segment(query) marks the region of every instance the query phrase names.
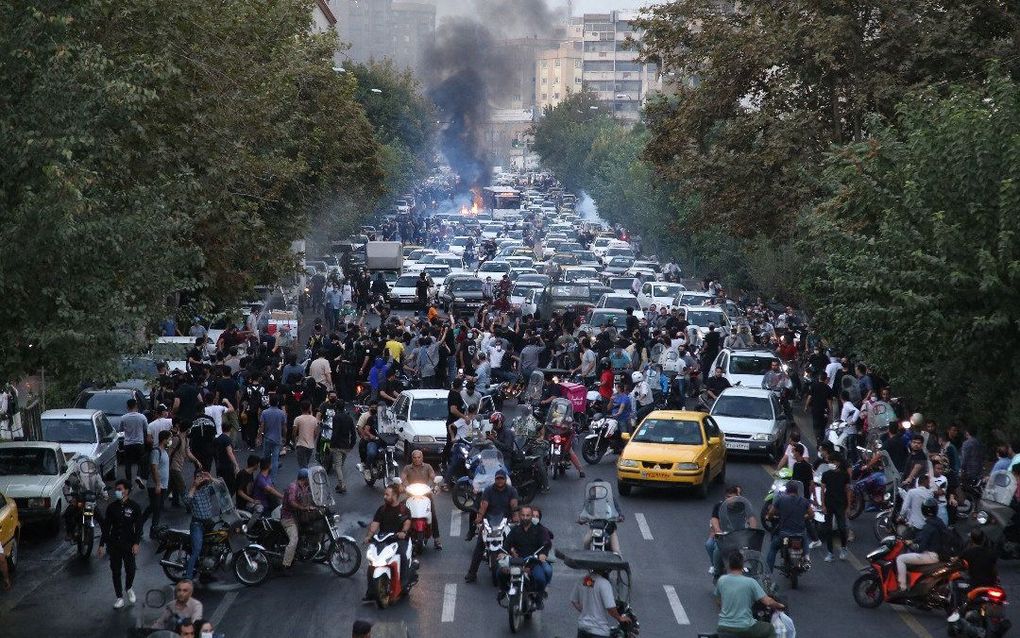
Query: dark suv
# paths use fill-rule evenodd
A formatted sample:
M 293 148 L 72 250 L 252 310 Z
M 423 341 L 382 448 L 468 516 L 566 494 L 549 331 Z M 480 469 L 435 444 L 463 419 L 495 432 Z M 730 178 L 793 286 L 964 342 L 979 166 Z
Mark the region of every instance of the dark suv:
M 443 296 L 443 300 L 448 311 L 459 313 L 475 311 L 485 303 L 483 292 L 483 282 L 480 278 L 474 277 L 467 278 L 457 277 L 446 284 Z

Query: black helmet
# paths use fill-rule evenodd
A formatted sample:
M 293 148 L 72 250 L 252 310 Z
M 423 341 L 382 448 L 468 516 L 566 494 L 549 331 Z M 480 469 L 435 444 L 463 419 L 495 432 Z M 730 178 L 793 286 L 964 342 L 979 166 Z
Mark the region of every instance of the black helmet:
M 922 515 L 926 518 L 935 517 L 938 513 L 938 503 L 935 498 L 929 496 L 922 504 L 921 509 Z

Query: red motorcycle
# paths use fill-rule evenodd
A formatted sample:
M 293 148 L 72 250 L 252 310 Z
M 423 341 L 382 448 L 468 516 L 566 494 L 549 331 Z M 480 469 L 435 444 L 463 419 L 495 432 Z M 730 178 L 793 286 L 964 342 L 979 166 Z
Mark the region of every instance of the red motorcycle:
M 971 588 L 969 584 L 961 580 L 953 584 L 960 604 L 956 611 L 947 618 L 949 636 L 992 638 L 1002 638 L 1011 627 L 1011 621 L 1004 616 L 1004 607 L 1007 603 L 1005 591 L 999 586 L 983 586 Z
M 925 565 L 908 565 L 907 588 L 904 592 L 898 590 L 896 559 L 899 555 L 910 551 L 908 541 L 890 538 L 866 556 L 871 566 L 864 568 L 851 588 L 855 602 L 863 608 L 876 608 L 884 602 L 911 606 L 921 609 L 941 609 L 948 610 L 951 606 L 951 589 L 955 580 L 961 579 L 961 573 L 965 568 L 964 562 L 955 558 L 947 562 L 941 562 Z

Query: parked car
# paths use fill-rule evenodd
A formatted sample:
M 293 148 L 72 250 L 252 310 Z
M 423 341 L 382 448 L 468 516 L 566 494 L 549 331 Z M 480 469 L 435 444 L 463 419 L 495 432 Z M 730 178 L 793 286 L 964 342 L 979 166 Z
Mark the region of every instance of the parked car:
M 741 454 L 754 454 L 768 456 L 773 462 L 781 458 L 784 448 L 789 424 L 776 394 L 768 390 L 757 388 L 732 387 L 724 390 L 713 405 L 710 413 L 725 434 L 727 452 Z
M 137 389 L 120 387 L 106 389 L 90 388 L 81 391 L 74 403 L 73 408 L 100 410 L 106 415 L 107 419 L 114 430 L 120 430 L 119 424 L 121 418 L 127 411 L 127 400 L 134 398 L 138 405 L 137 411 L 144 413 L 148 408 L 148 400 L 145 394 Z
M 12 441 L 0 443 L 0 493 L 15 501 L 19 520 L 24 523 L 37 522 L 45 523 L 53 531 L 59 529 L 61 514 L 65 505 L 64 496 L 64 486 L 73 470 L 66 457 L 68 453 L 57 443 L 42 441 Z
M 17 505 L 13 498 L 6 496 L 0 491 L 0 544 L 3 548 L 8 564 L 9 572 L 12 573 L 16 570 L 19 554 L 21 527 Z
M 672 488 L 681 487 L 694 487 L 700 498 L 707 498 L 710 482 L 714 480 L 721 482 L 725 480 L 726 458 L 724 436 L 712 416 L 695 411 L 657 410 L 650 413 L 637 427 L 633 434 L 621 434 L 627 443 L 617 462 L 617 474 L 618 490 L 621 495 L 629 495 L 634 487 Z
M 654 304 L 658 307 L 664 306 L 669 307 L 678 294 L 686 289 L 682 284 L 650 281 L 646 281 L 642 286 L 637 296 L 637 299 L 642 309 L 646 309 L 649 305 Z
M 778 357 L 772 352 L 765 350 L 736 350 L 724 348 L 719 353 L 713 363 L 712 370 L 720 366 L 723 370 L 723 376 L 734 386 L 738 385 L 749 388 L 760 388 L 764 375 L 769 371 L 773 361 L 779 361 Z
M 115 479 L 117 468 L 117 454 L 119 446 L 119 435 L 114 429 L 103 412 L 96 409 L 67 408 L 48 410 L 41 414 L 41 432 L 43 441 L 59 444 L 65 453 L 73 455 L 80 454 L 93 460 L 102 476 Z

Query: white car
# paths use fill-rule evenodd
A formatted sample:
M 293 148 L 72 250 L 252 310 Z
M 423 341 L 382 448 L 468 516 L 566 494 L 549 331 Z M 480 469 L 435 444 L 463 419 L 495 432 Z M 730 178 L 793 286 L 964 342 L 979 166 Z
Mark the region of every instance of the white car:
M 615 329 L 619 332 L 626 332 L 626 314 L 625 310 L 614 309 L 610 308 L 593 308 L 588 314 L 583 324 L 579 327 L 579 331 L 583 330 L 590 335 L 598 333 L 603 326 L 608 326 Z
M 630 249 L 631 247 L 629 243 L 609 237 L 604 236 L 602 237 L 598 237 L 593 243 L 591 249 L 599 258 L 604 260 L 607 253 L 610 248 L 623 248 Z
M 596 309 L 612 309 L 625 311 L 628 307 L 633 309 L 633 315 L 640 320 L 644 317 L 644 313 L 639 307 L 638 301 L 633 295 L 622 293 L 608 293 L 603 295 L 596 304 Z
M 592 267 L 582 266 L 568 266 L 563 268 L 561 278 L 562 282 L 573 283 L 584 281 L 589 281 L 601 283 L 600 275 L 598 269 Z
M 710 414 L 715 420 L 725 435 L 725 445 L 728 453 L 759 454 L 769 457 L 773 462 L 782 457 L 789 425 L 778 397 L 772 391 L 756 388 L 731 387 L 724 390 L 713 405 Z
M 64 487 L 73 471 L 75 466 L 67 461 L 72 454 L 64 451 L 58 443 L 42 441 L 10 441 L 0 443 L 0 490 L 5 496 L 14 500 L 17 506 L 19 519 L 23 522 L 45 522 L 53 529 L 59 529 L 61 514 L 65 506 Z
M 467 245 L 469 241 L 473 241 L 470 237 L 464 236 L 458 236 L 451 239 L 448 245 L 448 252 L 459 257 L 463 257 Z
M 432 261 L 432 265 L 440 265 L 444 264 L 448 266 L 452 273 L 461 273 L 466 272 L 464 265 L 463 259 L 459 256 L 449 253 L 439 253 Z
M 423 255 L 415 261 L 409 263 L 405 261 L 402 270 L 402 274 L 417 274 L 423 270 L 426 266 L 431 265 L 439 259 L 439 254 L 435 252 L 431 252 Z
M 711 293 L 699 291 L 689 291 L 685 290 L 679 292 L 669 304 L 671 308 L 679 308 L 685 306 L 695 306 L 699 307 L 703 305 L 713 297 Z
M 513 268 L 533 268 L 535 260 L 531 257 L 523 256 L 509 256 L 504 259 Z
M 406 256 L 404 257 L 403 264 L 403 268 L 406 272 L 408 266 L 418 263 L 425 255 L 432 254 L 436 254 L 438 251 L 428 248 L 419 248 L 412 251 Z
M 521 310 L 522 304 L 524 304 L 529 292 L 536 290 L 543 290 L 545 286 L 536 282 L 519 282 L 511 289 L 510 300 L 511 307 L 516 311 Z
M 482 226 L 481 235 L 482 239 L 494 239 L 498 237 L 501 232 L 503 232 L 503 224 L 497 223 L 492 223 Z
M 96 465 L 101 477 L 115 477 L 117 469 L 117 456 L 120 440 L 120 436 L 110 423 L 108 418 L 101 410 L 88 408 L 49 409 L 41 414 L 41 440 L 59 444 L 65 453 L 72 455 L 81 455 L 92 460 Z
M 498 260 L 493 260 L 482 263 L 475 272 L 476 276 L 484 280 L 487 277 L 491 277 L 493 282 L 497 282 L 501 279 L 503 275 L 508 273 L 512 267 L 509 262 L 500 259 Z
M 704 337 L 708 333 L 709 325 L 714 323 L 717 329 L 724 335 L 728 333 L 730 328 L 730 322 L 728 317 L 722 308 L 710 306 L 683 306 L 679 309 L 688 322 L 689 328 L 693 327 L 697 328 L 700 337 Z
M 449 266 L 445 264 L 426 265 L 423 270 L 432 280 L 436 291 L 437 290 L 441 290 L 446 279 L 451 274 L 451 270 Z
M 403 274 L 394 282 L 390 289 L 390 302 L 396 305 L 417 303 L 417 283 L 419 280 L 419 275 Z M 430 286 L 428 295 L 429 299 L 434 297 L 436 290 L 430 281 Z
M 778 357 L 773 353 L 766 350 L 736 350 L 724 348 L 718 354 L 712 365 L 711 371 L 720 366 L 723 370 L 723 376 L 734 386 L 739 385 L 746 388 L 761 388 L 762 381 L 765 373 L 769 371 L 773 361 L 779 361 Z
M 448 390 L 413 389 L 401 392 L 394 406 L 385 410 L 383 416 L 383 426 L 399 436 L 397 447 L 399 453 L 403 455 L 405 462 L 409 462 L 413 449 L 421 450 L 427 459 L 439 459 L 447 439 L 446 419 L 448 414 Z M 478 414 L 490 414 L 493 410 L 491 397 L 484 397 Z
M 646 281 L 642 286 L 637 296 L 637 299 L 642 309 L 646 309 L 649 305 L 654 304 L 658 307 L 664 306 L 670 307 L 678 293 L 686 290 L 682 284 L 674 283 L 651 281 Z

